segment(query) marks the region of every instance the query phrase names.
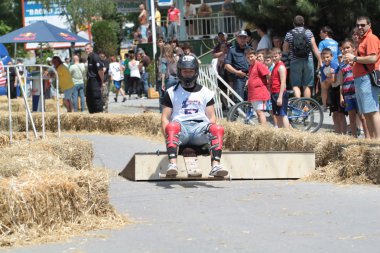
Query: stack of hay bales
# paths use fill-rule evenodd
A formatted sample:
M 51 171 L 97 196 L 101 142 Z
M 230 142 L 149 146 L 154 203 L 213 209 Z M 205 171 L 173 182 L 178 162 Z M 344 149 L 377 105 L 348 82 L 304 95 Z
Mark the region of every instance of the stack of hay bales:
M 4 140 L 0 149 L 0 246 L 9 246 L 26 243 L 37 240 L 54 240 L 91 229 L 117 226 L 124 223 L 125 219 L 117 214 L 109 202 L 108 192 L 109 180 L 108 172 L 104 169 L 93 169 L 92 163 L 93 155 L 92 145 L 87 141 L 71 138 L 51 139 L 28 142 L 17 142 L 7 147 L 5 138 L 0 138 Z
M 255 151 L 296 151 L 315 152 L 317 170 L 306 180 L 313 180 L 326 182 L 343 183 L 371 183 L 380 184 L 380 141 L 356 139 L 345 135 L 338 135 L 331 133 L 314 133 L 302 132 L 290 129 L 277 129 L 260 126 L 250 126 L 237 123 L 223 122 L 226 131 L 225 136 L 224 148 L 234 151 L 240 150 Z
M 113 133 L 133 135 L 136 134 L 141 134 L 149 136 L 156 136 L 161 134 L 160 119 L 160 115 L 156 113 L 149 113 L 129 115 L 121 114 L 117 114 L 99 113 L 95 114 L 75 113 L 63 113 L 61 116 L 61 130 L 66 131 L 83 131 L 90 132 Z M 18 132 L 25 132 L 25 113 L 12 113 L 12 123 L 13 131 Z M 45 113 L 45 125 L 47 131 L 56 132 L 58 124 L 56 113 Z M 9 127 L 9 117 L 8 113 L 0 113 L 0 131 L 7 131 Z M 33 117 L 37 130 L 41 131 L 42 119 L 42 113 L 33 113 Z
M 11 106 L 12 112 L 25 112 L 25 106 L 23 98 L 19 98 L 17 99 L 11 99 Z M 46 99 L 45 102 L 45 111 L 48 112 L 53 112 L 51 113 L 57 112 L 57 100 L 53 99 Z M 8 100 L 7 96 L 0 96 L 0 111 L 3 112 L 8 112 Z M 28 104 L 31 111 L 32 109 L 32 100 L 28 98 Z
M 332 182 L 380 183 L 380 175 L 379 162 L 380 149 L 378 141 L 360 140 L 347 136 L 341 136 L 330 133 L 315 133 L 301 132 L 296 130 L 276 129 L 268 127 L 246 125 L 239 123 L 220 121 L 225 128 L 224 146 L 226 150 L 237 151 L 296 151 L 315 152 L 317 171 L 309 178 L 314 180 Z M 128 115 L 108 114 L 100 114 L 66 113 L 61 116 L 61 130 L 66 131 L 81 131 L 144 136 L 150 138 L 163 139 L 161 129 L 160 114 L 150 113 Z M 14 116 L 13 124 L 15 131 L 25 131 L 25 114 L 17 112 Z M 57 115 L 53 113 L 46 113 L 46 129 L 53 132 L 57 132 Z M 7 131 L 8 115 L 4 112 L 0 117 L 0 130 Z M 37 126 L 40 130 L 41 120 L 41 114 L 34 114 Z

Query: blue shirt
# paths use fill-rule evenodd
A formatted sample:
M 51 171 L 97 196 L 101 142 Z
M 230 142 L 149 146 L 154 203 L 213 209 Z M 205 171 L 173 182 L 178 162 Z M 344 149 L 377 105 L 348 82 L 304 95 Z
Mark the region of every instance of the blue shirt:
M 244 53 L 245 49 L 249 48 L 249 46 L 245 46 L 244 48 L 240 48 L 240 47 L 237 43 L 235 46 L 231 47 L 228 51 L 228 52 L 227 56 L 225 60 L 225 64 L 229 64 L 237 70 L 240 70 L 246 73 L 248 73 L 249 65 Z
M 338 57 L 341 53 L 339 47 L 338 42 L 330 38 L 326 38 L 320 42 L 318 46 L 320 53 L 321 53 L 323 49 L 328 48 L 332 51 L 333 57 L 333 61 L 337 63 L 338 65 Z
M 321 68 L 321 80 L 324 81 L 327 79 L 327 74 L 330 73 L 334 74 L 335 75 L 337 74 L 339 70 L 339 66 L 337 62 L 331 61 L 330 65 L 328 66 L 327 67 L 324 63 L 323 66 Z

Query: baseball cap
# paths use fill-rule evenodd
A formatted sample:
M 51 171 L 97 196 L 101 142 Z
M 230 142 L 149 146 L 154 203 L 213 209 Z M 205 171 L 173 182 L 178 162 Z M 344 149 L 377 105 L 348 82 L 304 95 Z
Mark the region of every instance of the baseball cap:
M 243 36 L 247 37 L 248 35 L 246 31 L 244 30 L 240 30 L 237 35 L 238 36 Z
M 145 54 L 145 52 L 142 48 L 138 48 L 138 52 L 136 53 L 141 54 Z

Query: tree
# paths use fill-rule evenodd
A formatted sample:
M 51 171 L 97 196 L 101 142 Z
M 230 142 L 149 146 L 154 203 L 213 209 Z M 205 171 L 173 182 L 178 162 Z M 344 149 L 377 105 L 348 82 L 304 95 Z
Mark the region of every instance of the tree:
M 94 20 L 92 19 L 103 19 L 112 16 L 112 14 L 116 13 L 116 5 L 114 0 L 36 0 L 40 3 L 47 9 L 53 4 L 57 4 L 63 8 L 63 12 L 62 15 L 65 15 L 70 25 L 72 32 L 77 32 L 77 27 L 82 26 L 86 26 Z
M 331 27 L 334 31 L 336 39 L 341 40 L 349 36 L 350 31 L 355 25 L 356 17 L 363 15 L 371 17 L 372 22 L 372 26 L 374 33 L 379 34 L 380 30 L 379 24 L 380 20 L 380 6 L 377 0 L 337 0 L 333 1 L 327 0 L 248 0 L 243 4 L 236 4 L 236 12 L 237 16 L 244 20 L 257 24 L 263 23 L 273 30 L 273 34 L 284 36 L 286 32 L 292 28 L 292 21 L 295 15 L 301 15 L 305 17 L 306 26 L 314 31 L 314 35 L 319 34 L 320 27 L 327 25 Z
M 12 31 L 22 26 L 22 18 L 21 1 L 6 0 L 2 0 L 1 2 L 0 0 L 0 18 L 1 16 L 0 25 L 0 36 Z M 14 50 L 15 44 L 6 44 L 6 48 L 7 46 L 8 52 L 14 52 Z M 25 55 L 25 51 L 23 48 L 18 51 L 17 55 Z
M 100 20 L 102 21 L 98 21 L 93 24 L 92 29 L 93 39 L 95 43 L 94 50 L 97 52 L 103 51 L 106 55 L 115 55 L 117 54 L 119 45 L 118 40 L 118 34 L 120 30 L 117 22 L 108 20 Z
M 3 20 L 0 20 L 0 36 L 5 34 L 11 31 L 12 29 L 11 27 L 5 24 Z
M 22 26 L 22 13 L 21 8 L 20 1 L 6 0 L 2 0 L 0 3 L 0 15 L 1 19 L 3 22 L 2 24 L 7 26 L 11 28 L 12 30 L 18 28 Z

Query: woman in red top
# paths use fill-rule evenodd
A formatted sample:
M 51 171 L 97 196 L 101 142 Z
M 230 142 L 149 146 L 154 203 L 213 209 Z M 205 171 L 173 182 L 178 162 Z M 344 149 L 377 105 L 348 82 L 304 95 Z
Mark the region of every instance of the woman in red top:
M 270 88 L 271 94 L 271 98 L 273 113 L 276 117 L 279 128 L 289 128 L 289 121 L 287 115 L 288 95 L 286 91 L 286 68 L 284 64 L 281 60 L 282 53 L 279 48 L 275 48 L 271 50 L 271 52 L 273 61 L 275 65 L 273 69 L 272 74 L 270 79 L 271 89 Z
M 270 99 L 270 95 L 266 85 L 269 79 L 270 73 L 268 69 L 263 63 L 256 61 L 256 53 L 253 49 L 249 48 L 245 51 L 245 55 L 250 65 L 249 70 L 247 83 L 248 89 L 248 101 L 253 103 L 252 104 L 255 110 L 260 124 L 266 124 L 266 118 L 264 112 L 262 112 L 266 110 L 266 102 Z

